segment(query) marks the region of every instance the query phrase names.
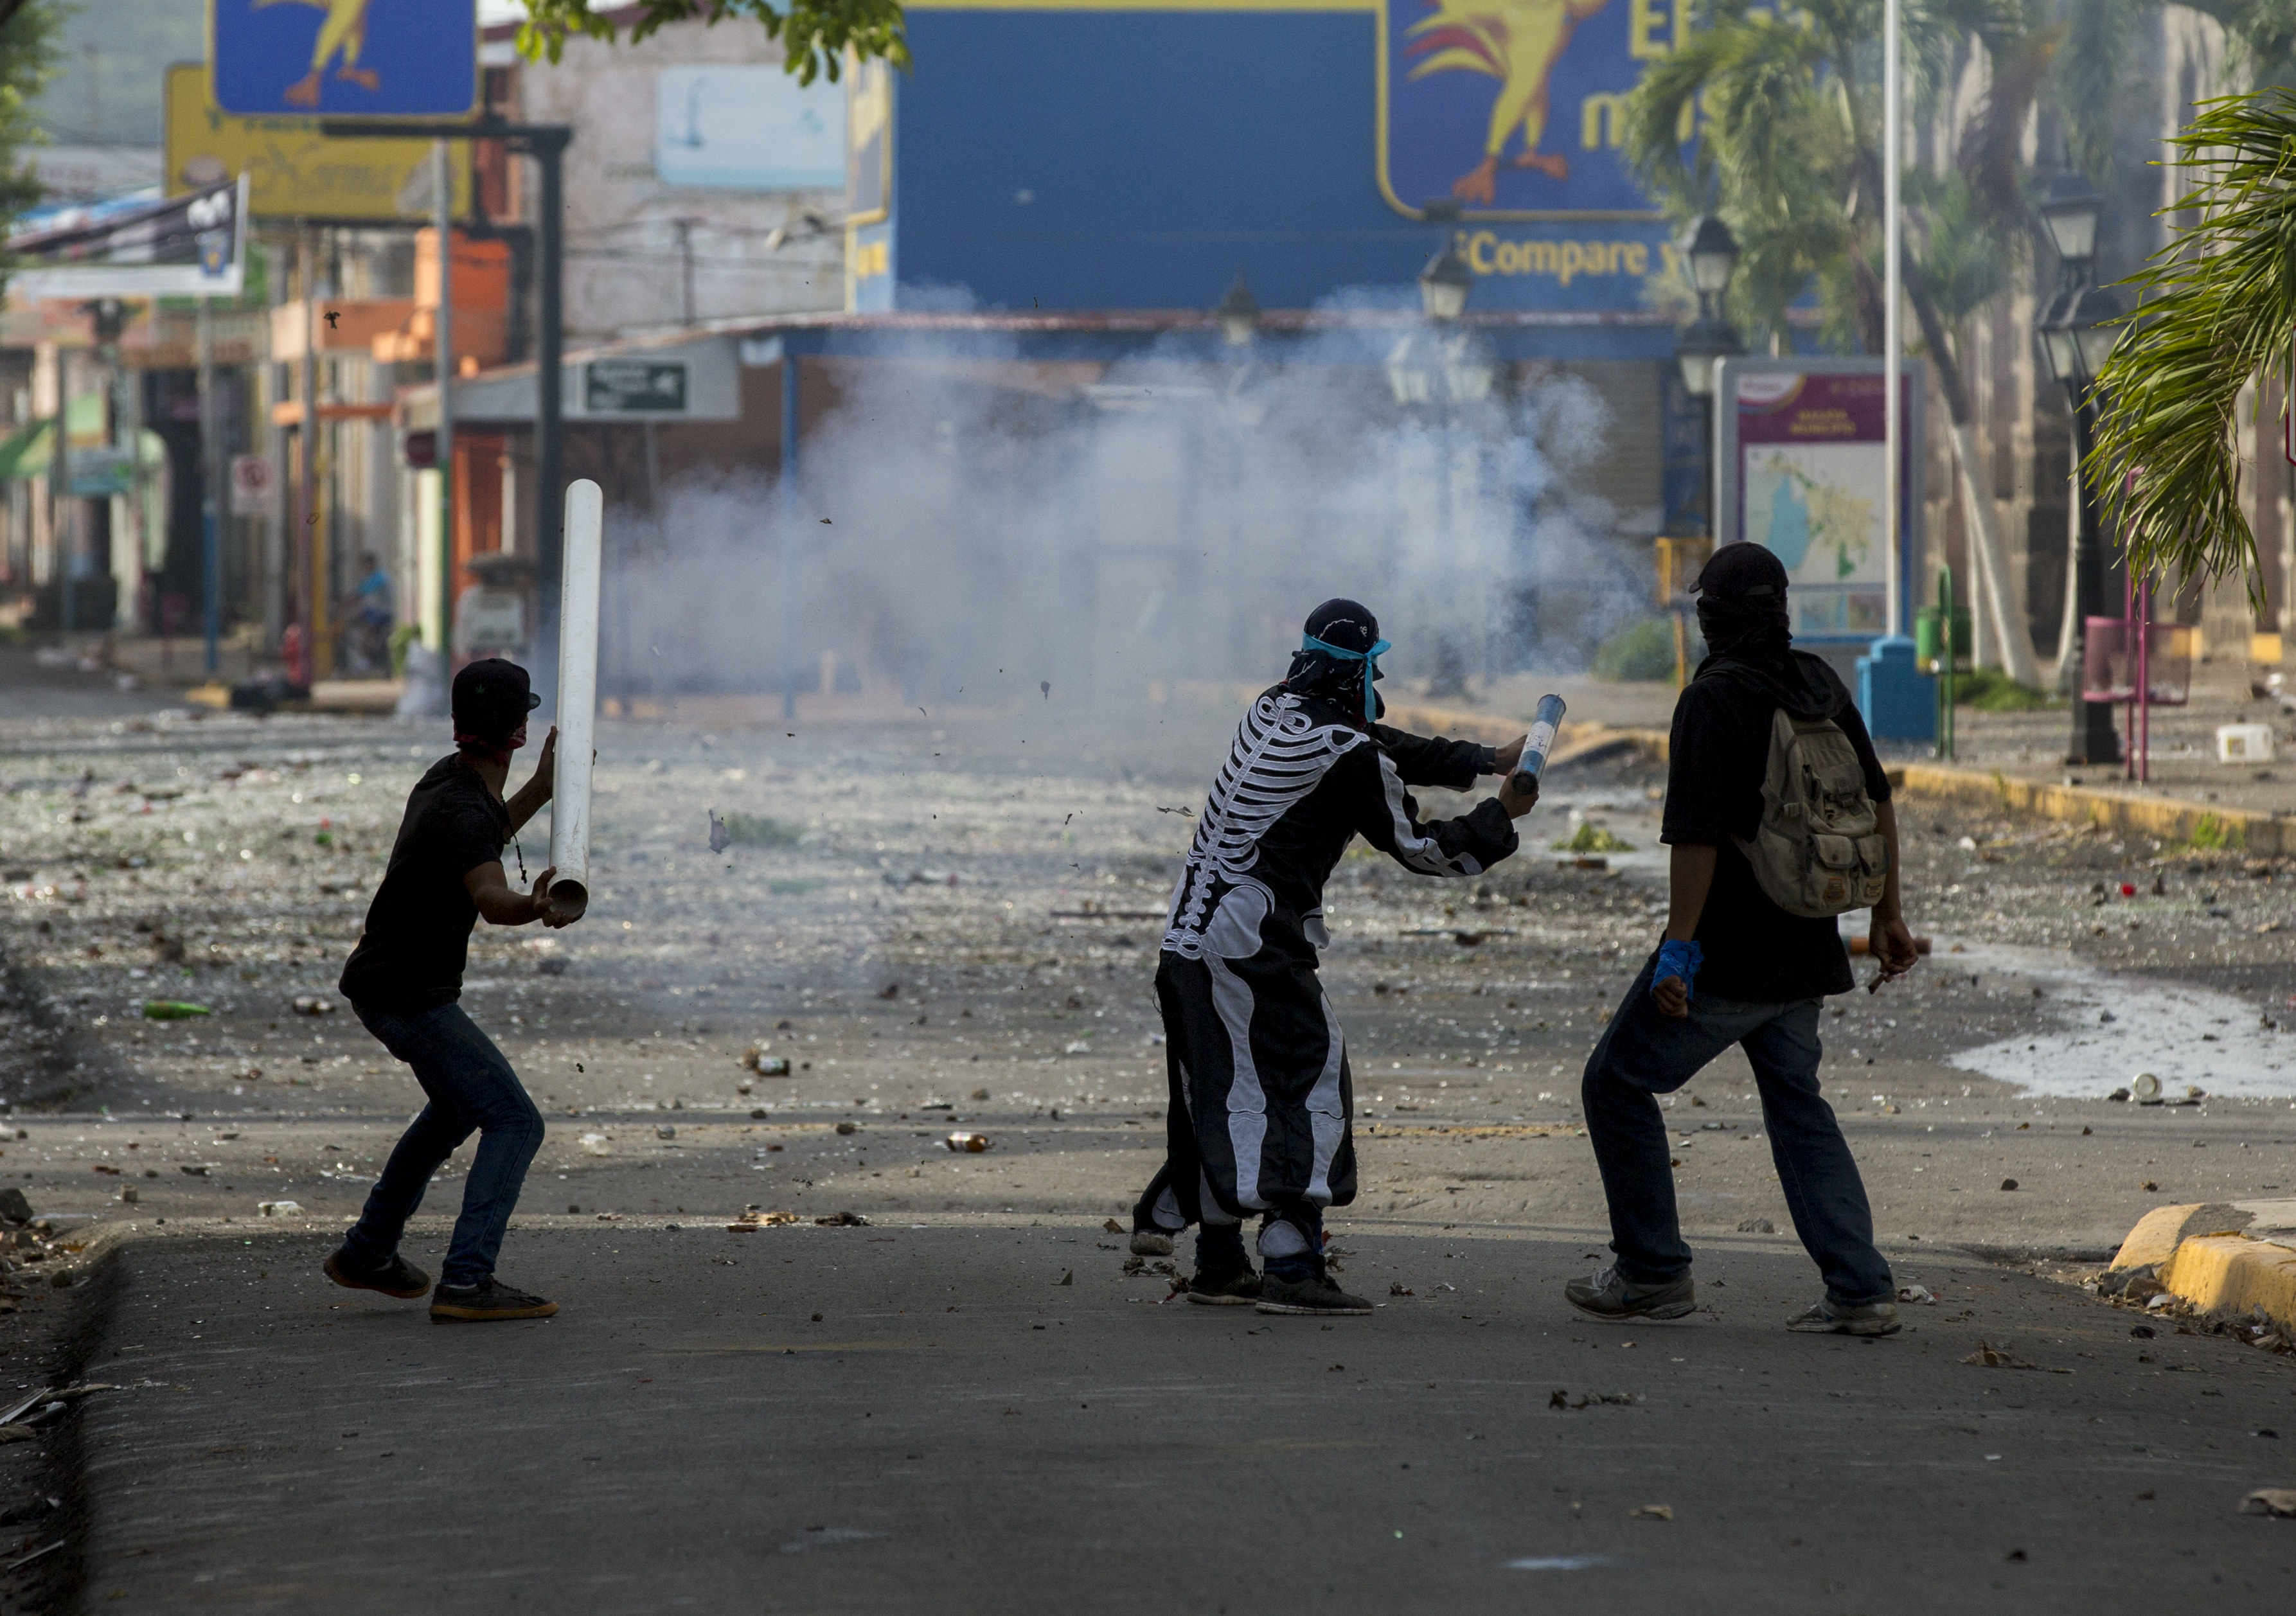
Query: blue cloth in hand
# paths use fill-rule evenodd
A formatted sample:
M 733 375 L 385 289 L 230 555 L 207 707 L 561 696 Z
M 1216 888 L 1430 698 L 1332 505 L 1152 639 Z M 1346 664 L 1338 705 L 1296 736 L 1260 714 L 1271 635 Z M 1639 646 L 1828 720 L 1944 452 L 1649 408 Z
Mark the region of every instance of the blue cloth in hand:
M 1702 947 L 1695 941 L 1668 940 L 1661 941 L 1652 979 L 1653 992 L 1658 983 L 1670 978 L 1677 978 L 1683 982 L 1686 997 L 1690 996 L 1696 974 L 1702 964 Z

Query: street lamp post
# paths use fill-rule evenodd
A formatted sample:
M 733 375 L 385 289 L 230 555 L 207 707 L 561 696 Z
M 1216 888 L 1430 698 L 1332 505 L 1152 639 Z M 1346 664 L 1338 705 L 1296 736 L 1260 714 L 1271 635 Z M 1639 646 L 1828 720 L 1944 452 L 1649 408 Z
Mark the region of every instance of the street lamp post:
M 1225 344 L 1240 354 L 1248 353 L 1256 339 L 1261 308 L 1249 287 L 1245 272 L 1240 267 L 1232 283 L 1212 312 Z
M 2073 673 L 2071 730 L 2066 761 L 2088 766 L 2120 762 L 2121 751 L 2110 703 L 2082 699 L 2088 619 L 2102 613 L 2104 591 L 2104 556 L 2096 497 L 2088 475 L 2095 427 L 2095 379 L 2120 335 L 2127 307 L 2114 290 L 2079 283 L 2059 292 L 2036 331 L 2045 362 L 2054 378 L 2066 389 L 2073 421 L 2078 536 L 2068 587 L 2073 598 L 2073 628 L 2065 661 Z M 2094 215 L 2090 216 L 2089 240 L 2094 240 Z
M 1682 239 L 1680 250 L 1699 302 L 1699 316 L 1679 334 L 1676 357 L 1685 390 L 1701 404 L 1704 427 L 1702 439 L 1705 453 L 1701 482 L 1702 522 L 1707 537 L 1713 537 L 1718 514 L 1714 506 L 1718 424 L 1713 399 L 1718 362 L 1743 352 L 1742 345 L 1723 310 L 1723 300 L 1740 255 L 1740 247 L 1724 220 L 1708 214 L 1695 221 Z
M 1430 203 L 1426 216 L 1447 227 L 1444 243 L 1424 266 L 1417 280 L 1423 322 L 1404 336 L 1389 354 L 1386 368 L 1393 397 L 1406 409 L 1432 408 L 1437 422 L 1439 456 L 1439 525 L 1447 566 L 1456 564 L 1456 536 L 1454 506 L 1453 420 L 1457 406 L 1479 404 L 1490 397 L 1496 384 L 1497 365 L 1484 343 L 1462 323 L 1473 284 L 1473 272 L 1447 231 L 1457 207 Z M 1488 668 L 1488 634 L 1485 634 L 1485 665 Z

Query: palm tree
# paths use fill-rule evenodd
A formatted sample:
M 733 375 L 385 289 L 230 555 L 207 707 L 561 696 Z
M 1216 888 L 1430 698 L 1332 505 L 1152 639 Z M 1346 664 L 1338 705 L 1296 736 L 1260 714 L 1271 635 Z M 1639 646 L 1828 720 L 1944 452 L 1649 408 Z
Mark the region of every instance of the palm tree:
M 1881 0 L 1809 0 L 1792 10 L 1743 0 L 1707 0 L 1702 26 L 1652 70 L 1629 101 L 1626 143 L 1629 161 L 1671 215 L 1718 212 L 1736 233 L 1744 254 L 1733 307 L 1756 330 L 1782 331 L 1789 307 L 1815 287 L 1825 337 L 1836 346 L 1878 349 L 1883 328 Z M 1961 319 L 1998 293 L 2032 241 L 2019 178 L 2018 144 L 2060 35 L 2040 0 L 1905 0 L 1905 50 L 1913 103 L 1935 119 L 1945 89 L 1969 50 L 1981 51 L 1989 69 L 1989 93 L 1953 127 L 1949 165 L 1906 176 L 1905 291 L 1945 406 L 1963 502 L 2009 675 L 2021 684 L 2039 679 L 2029 631 L 2012 611 L 2002 548 L 1972 428 L 1972 405 L 1956 341 Z M 1705 115 L 1695 147 L 1685 145 L 1699 111 Z
M 2114 521 L 2131 570 L 2146 574 L 2167 568 L 2207 578 L 2246 577 L 2252 602 L 2262 604 L 2255 539 L 2240 498 L 2241 462 L 2234 435 L 2235 402 L 2251 378 L 2268 373 L 2296 386 L 2296 90 L 2280 87 L 2210 102 L 2172 143 L 2178 160 L 2201 177 L 2177 208 L 2198 217 L 2127 283 L 2143 298 L 2141 313 L 2098 373 L 2103 403 L 2094 453 L 2095 481 Z

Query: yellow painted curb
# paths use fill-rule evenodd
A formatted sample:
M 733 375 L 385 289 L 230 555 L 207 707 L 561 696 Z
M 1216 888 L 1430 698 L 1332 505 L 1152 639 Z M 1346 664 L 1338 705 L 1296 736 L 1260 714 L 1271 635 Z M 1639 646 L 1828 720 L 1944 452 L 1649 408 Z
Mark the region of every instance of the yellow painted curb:
M 2089 787 L 2053 784 L 2009 777 L 2002 774 L 1938 765 L 1909 764 L 1889 770 L 1893 783 L 1908 792 L 1960 801 L 1989 803 L 2006 809 L 2070 822 L 2092 824 L 2106 830 L 2152 835 L 2169 841 L 2188 842 L 2205 824 L 2214 825 L 2229 849 L 2266 855 L 2296 852 L 2296 817 Z
M 2203 1310 L 2245 1314 L 2257 1308 L 2283 1330 L 2296 1330 L 2296 1248 L 2243 1236 L 2218 1235 L 2184 1240 L 2161 1271 L 2161 1283 L 2176 1296 Z
M 2253 1221 L 2253 1214 L 2224 1203 L 2191 1203 L 2160 1207 L 2146 1214 L 2133 1228 L 2110 1265 L 2114 1271 L 2168 1263 L 2185 1240 L 2200 1236 L 2240 1233 Z

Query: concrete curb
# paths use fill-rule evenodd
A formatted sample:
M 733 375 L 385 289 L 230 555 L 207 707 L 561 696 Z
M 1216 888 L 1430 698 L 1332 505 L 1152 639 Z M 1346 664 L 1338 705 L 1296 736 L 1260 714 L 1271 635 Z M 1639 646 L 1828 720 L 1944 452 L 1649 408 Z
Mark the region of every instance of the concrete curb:
M 2153 1268 L 2165 1290 L 2205 1313 L 2245 1314 L 2258 1308 L 2284 1332 L 2296 1332 L 2296 1199 L 2224 1203 L 2198 1203 L 2156 1208 L 2137 1223 L 2112 1261 L 2112 1272 Z
M 2093 787 L 2052 784 L 2009 777 L 2002 773 L 1934 764 L 1906 764 L 1888 770 L 1893 785 L 1914 793 L 1998 808 L 2064 821 L 2092 824 L 2103 829 L 2156 836 L 2167 841 L 2189 842 L 2205 820 L 2221 828 L 2226 848 L 2262 856 L 2296 852 L 2296 817 Z

